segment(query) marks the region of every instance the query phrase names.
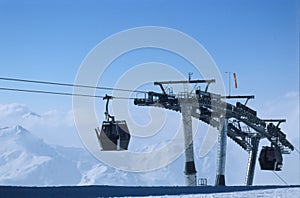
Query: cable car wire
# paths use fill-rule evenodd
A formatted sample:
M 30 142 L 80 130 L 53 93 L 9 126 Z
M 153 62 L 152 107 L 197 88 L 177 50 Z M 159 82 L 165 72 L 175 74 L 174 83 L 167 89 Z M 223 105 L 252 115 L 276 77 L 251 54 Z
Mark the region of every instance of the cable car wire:
M 274 171 L 272 171 L 284 184 L 288 185 L 288 183 L 279 175 Z
M 111 90 L 120 91 L 129 92 L 144 93 L 148 93 L 145 91 L 135 90 L 123 89 L 119 88 L 105 87 L 94 86 L 86 85 L 75 84 L 67 83 L 63 83 L 47 81 L 31 80 L 26 79 L 14 78 L 0 77 L 0 80 L 8 81 L 21 82 L 29 83 L 42 84 L 53 85 L 62 86 L 75 87 L 88 88 L 92 89 L 107 90 Z
M 99 98 L 103 99 L 105 97 L 103 96 L 96 95 L 80 94 L 72 93 L 60 92 L 46 91 L 42 90 L 24 89 L 10 88 L 4 87 L 0 87 L 0 90 L 5 91 L 10 91 L 23 92 L 34 93 L 47 94 L 58 95 L 71 96 L 88 97 L 95 98 Z M 120 97 L 116 96 L 115 98 L 114 96 L 111 98 L 116 99 L 124 99 L 128 100 L 130 99 L 134 99 L 136 98 L 124 97 Z
M 294 146 L 295 151 L 300 155 L 300 151 L 295 147 Z

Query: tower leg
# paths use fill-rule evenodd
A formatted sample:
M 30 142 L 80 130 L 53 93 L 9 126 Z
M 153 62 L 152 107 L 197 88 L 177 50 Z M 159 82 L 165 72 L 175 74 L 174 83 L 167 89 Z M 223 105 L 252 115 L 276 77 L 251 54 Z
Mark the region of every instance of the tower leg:
M 252 148 L 250 152 L 249 153 L 248 163 L 246 177 L 245 181 L 245 185 L 250 186 L 253 184 L 254 175 L 255 169 L 256 159 L 258 150 L 259 142 L 259 138 L 255 137 L 251 139 Z
M 218 145 L 217 164 L 217 172 L 215 184 L 217 186 L 225 186 L 225 170 L 226 154 L 227 136 L 227 130 L 228 120 L 226 119 L 224 119 L 224 123 L 222 129 L 219 134 L 218 141 Z
M 193 141 L 192 125 L 191 112 L 191 107 L 192 106 L 187 103 L 182 103 L 181 106 L 182 117 L 184 133 L 185 145 L 186 150 L 185 151 L 185 161 L 186 159 L 185 165 L 186 185 L 189 186 L 197 186 L 196 170 L 194 160 Z

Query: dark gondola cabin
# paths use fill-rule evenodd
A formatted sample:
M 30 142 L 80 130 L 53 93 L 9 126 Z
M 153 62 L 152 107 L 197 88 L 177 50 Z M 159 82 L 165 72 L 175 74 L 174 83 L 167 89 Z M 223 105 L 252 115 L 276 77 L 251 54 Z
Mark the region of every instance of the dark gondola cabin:
M 112 97 L 107 95 L 102 99 L 107 100 L 105 116 L 106 116 L 106 121 L 103 121 L 102 124 L 101 130 L 98 128 L 95 129 L 96 134 L 99 144 L 103 151 L 127 150 L 129 145 L 130 137 L 131 137 L 125 120 L 119 120 L 116 121 L 114 116 L 111 116 L 108 112 L 108 106 L 109 100 L 113 98 Z
M 262 148 L 262 149 L 259 156 L 259 162 L 261 169 L 262 170 L 266 170 L 281 171 L 283 159 L 282 156 L 280 149 L 266 146 Z
M 101 130 L 97 129 L 96 130 L 97 137 L 101 147 L 103 151 L 123 150 L 127 150 L 129 145 L 130 137 L 129 131 L 125 120 L 121 120 L 123 121 L 104 121 L 102 124 Z

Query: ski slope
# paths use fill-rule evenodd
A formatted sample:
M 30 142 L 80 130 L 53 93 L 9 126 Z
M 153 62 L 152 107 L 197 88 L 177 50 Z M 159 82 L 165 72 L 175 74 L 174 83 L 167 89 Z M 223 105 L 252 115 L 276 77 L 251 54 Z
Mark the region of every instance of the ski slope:
M 263 190 L 259 190 L 239 191 L 220 193 L 196 194 L 176 195 L 152 196 L 150 196 L 150 197 L 155 198 L 168 198 L 172 197 L 189 198 L 234 198 L 232 197 L 240 198 L 238 197 L 247 198 L 261 197 L 266 198 L 275 198 L 279 197 L 281 198 L 285 197 L 287 198 L 300 197 L 300 187 L 296 187 L 292 188 L 288 187 L 286 188 L 269 189 Z M 145 197 L 149 197 L 149 196 L 144 196 Z

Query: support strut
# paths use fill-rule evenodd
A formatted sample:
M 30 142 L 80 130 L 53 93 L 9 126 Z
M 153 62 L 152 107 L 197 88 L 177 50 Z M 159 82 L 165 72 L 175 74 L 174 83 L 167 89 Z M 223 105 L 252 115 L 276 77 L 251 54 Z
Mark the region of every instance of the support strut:
M 225 186 L 225 170 L 226 154 L 227 136 L 227 130 L 228 120 L 226 119 L 224 119 L 224 123 L 222 128 L 220 132 L 219 131 L 218 143 L 218 147 L 217 166 L 217 172 L 215 186 Z
M 253 184 L 254 174 L 255 170 L 256 158 L 257 156 L 259 143 L 260 139 L 257 137 L 252 137 L 251 140 L 252 148 L 249 153 L 248 163 L 246 177 L 245 181 L 245 185 L 250 186 Z
M 183 102 L 182 104 L 181 102 L 181 107 L 183 126 L 184 131 L 185 149 L 185 161 L 186 159 L 185 165 L 186 185 L 189 186 L 197 186 L 196 171 L 194 160 L 193 142 L 192 123 L 191 115 L 192 105 L 187 102 Z

